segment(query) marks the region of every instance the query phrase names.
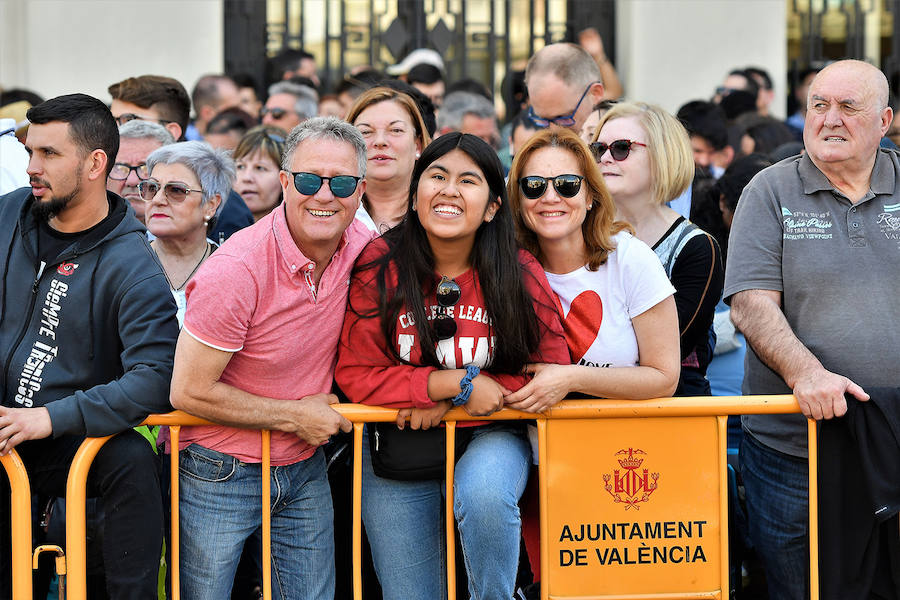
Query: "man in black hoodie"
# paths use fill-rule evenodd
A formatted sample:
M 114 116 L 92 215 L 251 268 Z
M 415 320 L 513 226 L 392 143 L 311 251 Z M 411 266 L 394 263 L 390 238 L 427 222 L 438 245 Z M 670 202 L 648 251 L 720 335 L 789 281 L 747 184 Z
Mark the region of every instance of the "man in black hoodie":
M 0 388 L 3 392 L 0 410 L 0 455 L 16 449 L 27 467 L 33 491 L 50 496 L 63 496 L 70 462 L 84 437 L 117 434 L 96 456 L 88 481 L 88 496 L 103 498 L 105 507 L 103 553 L 109 596 L 113 598 L 155 598 L 163 528 L 163 511 L 155 450 L 133 428 L 151 413 L 169 411 L 168 395 L 177 330 L 174 299 L 128 202 L 104 188 L 118 149 L 118 130 L 110 111 L 100 100 L 81 94 L 56 97 L 30 109 L 26 117 L 32 122 L 25 145 L 30 156 L 28 171 L 31 186 L 0 197 Z M 0 598 L 10 597 L 8 517 L 0 520 Z M 0 492 L 0 515 L 8 514 L 9 494 Z

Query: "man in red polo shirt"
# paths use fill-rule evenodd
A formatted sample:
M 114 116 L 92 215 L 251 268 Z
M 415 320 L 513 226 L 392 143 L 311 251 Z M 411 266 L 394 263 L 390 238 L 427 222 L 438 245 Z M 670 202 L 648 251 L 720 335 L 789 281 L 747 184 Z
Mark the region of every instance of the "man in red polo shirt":
M 181 591 L 185 598 L 229 598 L 234 573 L 246 538 L 260 535 L 261 446 L 259 428 L 272 430 L 271 446 L 272 576 L 274 598 L 319 599 L 334 595 L 333 510 L 321 445 L 339 430 L 350 431 L 351 423 L 329 406 L 338 399 L 330 393 L 351 268 L 372 234 L 353 219 L 365 186 L 366 147 L 356 128 L 335 118 L 314 118 L 295 128 L 288 138 L 280 176 L 285 202 L 257 224 L 235 234 L 207 260 L 188 286 L 186 317 L 176 352 L 171 398 L 173 406 L 222 425 L 183 428 L 180 439 Z

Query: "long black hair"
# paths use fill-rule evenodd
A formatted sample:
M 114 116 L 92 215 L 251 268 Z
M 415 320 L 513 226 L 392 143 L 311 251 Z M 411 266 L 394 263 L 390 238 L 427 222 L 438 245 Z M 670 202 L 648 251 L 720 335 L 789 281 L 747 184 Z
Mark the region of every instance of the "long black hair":
M 423 173 L 434 161 L 456 149 L 461 150 L 476 163 L 484 175 L 489 187 L 489 203 L 500 203 L 492 221 L 482 223 L 477 230 L 469 261 L 475 270 L 490 321 L 491 334 L 497 341 L 489 368 L 494 373 L 519 373 L 537 349 L 540 341 L 541 333 L 532 298 L 525 288 L 523 277 L 527 276 L 519 261 L 514 226 L 507 200 L 502 167 L 495 151 L 486 143 L 476 136 L 454 132 L 439 137 L 424 149 L 414 168 L 410 185 L 407 214 L 402 222 L 382 237 L 388 248 L 386 253 L 370 263 L 358 266 L 356 270 L 377 269 L 375 276 L 378 294 L 378 309 L 370 315 L 356 313 L 363 318 L 379 317 L 389 350 L 398 361 L 407 362 L 396 350 L 396 326 L 401 310 L 411 312 L 418 332 L 422 365 L 441 366 L 435 350 L 438 340 L 426 316 L 425 298 L 434 294 L 439 279 L 436 275 L 434 257 L 425 231 L 412 207 L 419 180 Z M 396 272 L 397 286 L 388 288 L 388 271 L 393 268 Z

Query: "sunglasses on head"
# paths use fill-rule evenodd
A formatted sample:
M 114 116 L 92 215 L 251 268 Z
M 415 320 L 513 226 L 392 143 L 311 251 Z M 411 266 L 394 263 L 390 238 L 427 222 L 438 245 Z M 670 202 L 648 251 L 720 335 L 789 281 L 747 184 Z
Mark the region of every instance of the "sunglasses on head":
M 537 199 L 544 195 L 548 186 L 548 182 L 552 184 L 557 194 L 562 197 L 567 198 L 574 197 L 580 190 L 581 184 L 584 178 L 583 176 L 572 174 L 564 174 L 553 177 L 531 176 L 523 177 L 519 179 L 519 185 L 523 195 L 527 198 L 531 200 Z
M 647 147 L 646 144 L 631 140 L 621 139 L 607 144 L 604 142 L 594 142 L 590 144 L 590 148 L 596 162 L 600 162 L 604 153 L 608 150 L 615 161 L 623 161 L 629 156 L 632 146 L 638 146 Z
M 439 340 L 452 338 L 457 333 L 457 324 L 454 318 L 447 314 L 446 309 L 455 305 L 459 300 L 461 296 L 461 290 L 457 283 L 452 279 L 442 276 L 441 280 L 438 284 L 436 290 L 436 297 L 439 307 L 439 312 L 434 318 L 432 322 L 433 329 Z
M 362 178 L 357 176 L 345 175 L 340 175 L 332 177 L 324 177 L 313 173 L 305 172 L 291 172 L 296 190 L 301 194 L 307 196 L 311 196 L 317 193 L 321 187 L 324 181 L 328 181 L 329 188 L 334 196 L 338 198 L 346 198 L 353 194 Z
M 195 192 L 202 192 L 202 190 L 189 188 L 186 184 L 174 182 L 167 183 L 163 185 L 157 181 L 152 179 L 148 179 L 140 182 L 138 186 L 141 198 L 145 202 L 149 202 L 153 200 L 162 188 L 166 198 L 170 201 L 178 203 L 183 202 L 190 193 Z

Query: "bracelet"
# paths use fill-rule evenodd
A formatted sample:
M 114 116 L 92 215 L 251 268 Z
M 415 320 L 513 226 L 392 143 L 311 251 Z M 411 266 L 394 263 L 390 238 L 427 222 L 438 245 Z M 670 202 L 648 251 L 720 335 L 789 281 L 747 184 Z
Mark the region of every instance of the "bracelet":
M 460 380 L 460 393 L 451 400 L 453 406 L 460 406 L 467 403 L 473 390 L 472 380 L 479 375 L 480 369 L 478 366 L 470 365 L 466 367 L 466 375 Z

